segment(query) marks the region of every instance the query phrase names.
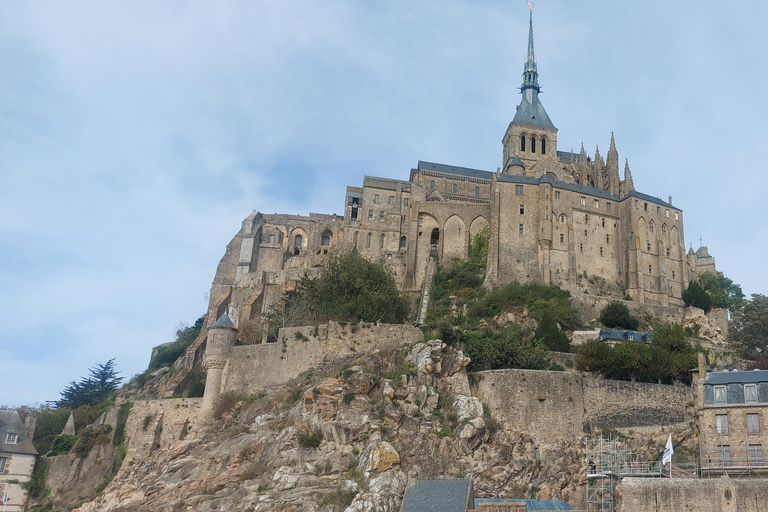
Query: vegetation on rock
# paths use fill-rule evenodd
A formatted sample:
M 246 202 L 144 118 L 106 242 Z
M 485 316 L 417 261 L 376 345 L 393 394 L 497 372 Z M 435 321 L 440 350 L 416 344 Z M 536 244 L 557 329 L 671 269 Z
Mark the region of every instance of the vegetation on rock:
M 708 311 L 713 308 L 719 308 L 726 309 L 732 313 L 736 312 L 741 307 L 744 297 L 741 287 L 730 279 L 721 274 L 717 274 L 706 272 L 701 275 L 697 280 L 692 280 L 683 292 L 682 299 L 686 306 L 690 306 L 699 308 Z
M 171 366 L 186 350 L 195 340 L 198 336 L 202 328 L 205 316 L 202 316 L 196 320 L 192 326 L 184 325 L 180 325 L 176 331 L 176 339 L 172 342 L 155 347 L 153 354 L 147 370 L 154 370 L 166 366 Z
M 601 311 L 599 319 L 602 324 L 609 328 L 615 328 L 633 330 L 637 329 L 640 321 L 631 314 L 627 306 L 621 302 L 617 301 L 612 301 Z

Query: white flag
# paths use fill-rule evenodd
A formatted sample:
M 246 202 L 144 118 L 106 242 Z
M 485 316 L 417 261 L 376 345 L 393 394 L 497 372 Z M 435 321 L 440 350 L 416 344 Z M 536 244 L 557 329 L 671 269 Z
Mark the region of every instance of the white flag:
M 671 459 L 674 452 L 672 444 L 671 434 L 670 434 L 667 442 L 665 448 L 662 459 L 662 465 L 669 463 L 671 463 Z

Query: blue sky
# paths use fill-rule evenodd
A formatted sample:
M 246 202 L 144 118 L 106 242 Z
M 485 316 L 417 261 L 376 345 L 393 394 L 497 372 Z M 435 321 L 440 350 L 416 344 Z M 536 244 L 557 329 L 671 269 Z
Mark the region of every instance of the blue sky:
M 57 399 L 61 388 L 112 357 L 126 377 L 145 369 L 152 346 L 172 340 L 179 322 L 191 323 L 203 313 L 216 265 L 243 218 L 255 209 L 268 213 L 342 213 L 345 185 L 360 186 L 364 174 L 406 179 L 418 159 L 494 171 L 501 163 L 501 138 L 514 113 L 526 49 L 528 8 L 523 0 L 441 0 L 373 2 L 305 0 L 199 2 L 0 2 L 0 312 L 1 404 L 17 405 Z M 684 0 L 667 3 L 541 0 L 534 7 L 535 41 L 543 103 L 558 129 L 558 149 L 606 153 L 613 131 L 622 163 L 628 157 L 637 190 L 667 199 L 684 210 L 686 245 L 704 240 L 722 270 L 749 293 L 768 293 L 768 279 L 762 269 L 768 241 L 762 209 L 768 178 L 761 165 L 768 136 L 768 72 L 760 56 L 768 46 L 768 4 Z

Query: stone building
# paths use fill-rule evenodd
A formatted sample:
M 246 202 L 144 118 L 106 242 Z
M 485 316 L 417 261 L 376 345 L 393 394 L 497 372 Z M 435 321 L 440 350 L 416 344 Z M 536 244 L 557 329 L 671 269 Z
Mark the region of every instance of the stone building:
M 682 211 L 670 202 L 636 191 L 627 161 L 620 174 L 620 158 L 613 135 L 604 158 L 598 149 L 589 157 L 583 146 L 578 153 L 558 150 L 558 132 L 541 102 L 531 16 L 520 103 L 502 139 L 502 165 L 495 172 L 420 161 L 406 180 L 365 176 L 361 187 L 347 187 L 343 216 L 314 214 L 307 216 L 253 213 L 246 218 L 219 265 L 210 296 L 209 324 L 227 311 L 237 327 L 241 318 L 257 318 L 305 273 L 314 273 L 331 253 L 354 248 L 367 258 L 384 261 L 403 290 L 426 290 L 434 264 L 467 257 L 471 238 L 485 229 L 490 233 L 486 285 L 493 286 L 516 281 L 557 285 L 576 293 L 602 294 L 620 298 L 628 294 L 634 301 L 671 306 L 682 306 L 681 295 L 689 280 L 708 266 L 703 259 L 698 266 L 696 255 L 686 257 Z
M 700 409 L 699 422 L 702 471 L 713 473 L 724 473 L 734 476 L 753 473 L 768 474 L 768 454 L 764 452 L 768 444 L 768 370 L 756 370 L 752 371 L 728 371 L 707 373 L 700 383 Z
M 27 493 L 21 485 L 30 480 L 37 456 L 37 452 L 28 437 L 25 427 L 16 411 L 12 410 L 0 410 L 0 499 L 7 494 L 8 500 L 3 507 L 3 512 L 13 512 L 25 510 Z

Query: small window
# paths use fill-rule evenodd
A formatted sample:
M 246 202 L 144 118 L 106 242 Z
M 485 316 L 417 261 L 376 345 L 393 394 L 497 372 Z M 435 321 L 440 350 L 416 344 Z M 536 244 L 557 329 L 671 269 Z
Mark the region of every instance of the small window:
M 329 246 L 330 244 L 330 237 L 327 235 L 323 235 L 321 239 L 321 246 Z
M 670 214 L 669 216 L 669 210 L 667 209 L 666 208 L 665 213 L 666 218 L 669 218 Z
M 672 278 L 674 281 L 675 277 L 675 272 L 673 269 L 672 274 Z
M 750 434 L 755 434 L 760 433 L 760 429 L 759 414 L 746 414 L 747 426 L 747 432 Z
M 608 233 L 606 236 L 606 243 L 608 243 L 609 245 L 610 241 L 610 236 Z
M 561 214 L 559 218 L 561 224 L 566 222 L 567 219 L 565 215 L 563 214 Z
M 731 466 L 731 461 L 730 446 L 728 445 L 718 445 L 718 455 L 720 462 L 722 466 Z
M 480 195 L 480 191 L 479 187 L 475 187 L 475 197 L 479 197 Z
M 523 224 L 519 224 L 519 235 L 522 235 L 524 231 L 524 226 Z
M 406 248 L 407 244 L 407 240 L 406 236 L 401 236 L 400 238 L 399 247 L 402 249 Z
M 541 140 L 541 152 L 542 154 L 546 154 L 546 140 L 547 139 L 543 138 Z
M 762 446 L 758 444 L 750 445 L 748 448 L 749 452 L 749 460 L 750 466 L 763 466 L 763 455 Z
M 357 232 L 355 232 L 354 235 L 354 245 L 357 246 L 358 241 L 359 237 L 359 233 Z
M 636 210 L 637 209 L 639 209 L 639 201 L 637 199 L 634 202 Z
M 599 200 L 595 199 L 593 201 L 593 205 L 595 208 L 599 208 Z
M 380 249 L 383 249 L 385 244 L 385 236 L 386 235 L 382 234 L 380 236 Z
M 612 203 L 608 202 L 606 204 L 606 210 L 607 212 L 611 212 L 611 204 Z
M 584 253 L 583 252 L 583 243 L 580 243 L 580 252 Z
M 409 203 L 409 199 L 408 198 L 404 198 L 403 201 L 403 205 L 404 207 L 408 207 Z
M 756 384 L 745 384 L 744 387 L 745 403 L 755 403 L 758 401 L 757 386 Z
M 435 188 L 435 182 L 436 181 L 432 180 L 430 182 L 430 191 L 433 191 Z
M 389 196 L 388 200 L 388 204 L 393 205 L 394 205 L 395 201 L 395 196 Z
M 588 235 L 588 231 L 586 230 L 584 230 L 584 239 L 586 240 Z
M 652 265 L 649 265 L 648 268 L 648 273 L 651 274 L 652 274 Z
M 676 211 L 674 216 L 675 220 L 679 220 L 679 213 L 677 212 Z
M 6 436 L 6 443 L 11 444 L 17 444 L 19 435 L 15 433 L 7 433 Z
M 516 195 L 523 195 L 523 185 L 516 185 Z
M 644 203 L 644 211 L 648 211 L 648 203 Z
M 373 218 L 373 210 L 368 210 L 368 220 L 372 220 Z
M 368 233 L 367 236 L 367 248 L 371 248 L 372 238 L 372 233 Z
M 520 205 L 519 208 L 519 212 L 521 215 L 524 214 L 524 205 Z
M 524 135 L 521 135 L 520 140 L 520 151 L 526 151 L 526 139 Z
M 655 224 L 651 221 L 649 225 L 649 230 L 652 234 L 654 232 Z
M 561 192 L 559 191 L 555 191 L 555 199 L 560 199 L 561 197 Z
M 374 197 L 374 203 L 379 203 L 380 201 L 380 196 L 379 194 L 375 194 Z
M 453 194 L 457 194 L 458 192 L 458 184 L 454 183 L 452 186 L 452 192 Z
M 662 227 L 662 235 L 666 237 L 667 233 L 667 229 L 666 224 L 663 224 Z
M 294 239 L 294 247 L 301 247 L 303 242 L 303 239 L 301 235 L 296 235 Z
M 7 457 L 0 457 L 0 474 L 2 474 L 5 472 L 7 461 Z
M 536 152 L 536 139 L 535 137 L 531 137 L 531 152 L 534 153 Z
M 560 243 L 563 243 L 564 241 L 564 234 L 560 234 L 559 236 L 560 240 Z
M 439 242 L 439 228 L 434 228 L 431 233 L 430 240 L 430 244 L 433 245 L 437 245 Z
M 651 243 L 649 242 L 647 242 L 647 252 L 650 252 L 651 250 Z
M 656 214 L 659 215 L 661 214 L 661 211 L 660 206 L 657 206 L 656 209 Z
M 714 403 L 719 404 L 723 404 L 727 403 L 726 392 L 726 386 L 714 386 Z
M 587 205 L 586 204 L 586 198 L 582 196 L 580 199 L 580 204 L 583 206 Z
M 727 415 L 724 414 L 720 415 L 716 415 L 716 430 L 717 434 L 722 435 L 727 435 L 729 432 L 728 423 L 728 419 Z
M 588 224 L 589 222 L 589 214 L 585 214 L 585 223 Z
M 274 235 L 270 235 L 269 238 L 269 242 L 270 244 L 274 244 L 275 240 L 275 236 Z
M 666 248 L 666 257 L 670 257 L 670 248 Z
M 379 219 L 380 221 L 384 220 L 384 213 L 385 213 L 384 211 L 380 211 L 379 214 Z
M 603 249 L 604 248 L 600 247 L 600 255 L 602 258 L 603 254 Z
M 601 222 L 602 227 L 605 227 L 605 218 L 603 218 L 602 217 Z

